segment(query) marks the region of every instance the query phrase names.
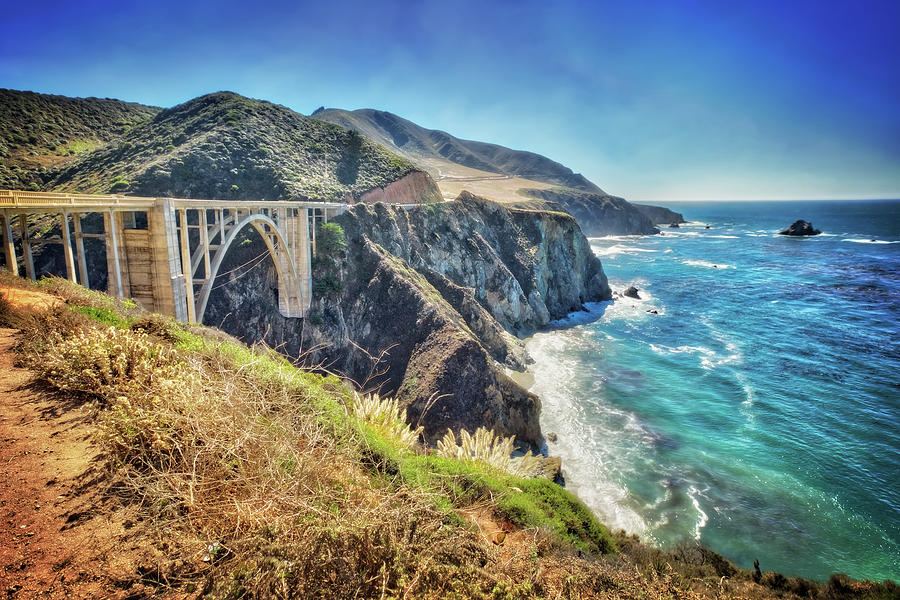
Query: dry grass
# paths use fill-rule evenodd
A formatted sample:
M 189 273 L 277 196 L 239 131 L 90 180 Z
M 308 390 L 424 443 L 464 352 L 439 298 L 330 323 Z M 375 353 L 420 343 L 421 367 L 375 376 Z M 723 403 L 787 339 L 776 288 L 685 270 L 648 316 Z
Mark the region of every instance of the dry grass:
M 417 446 L 419 432 L 409 427 L 395 400 L 355 396 L 337 380 L 299 371 L 269 350 L 253 350 L 160 317 L 115 313 L 132 327 L 110 327 L 69 308 L 79 301 L 106 302 L 74 290 L 66 304 L 41 313 L 21 314 L 0 303 L 0 314 L 22 328 L 22 357 L 46 384 L 90 402 L 96 415 L 96 439 L 106 458 L 108 494 L 141 518 L 145 526 L 131 544 L 154 550 L 156 561 L 138 575 L 160 593 L 175 592 L 180 596 L 227 598 L 459 598 L 505 599 L 674 598 L 833 598 L 896 597 L 896 587 L 838 580 L 822 586 L 765 573 L 760 584 L 711 551 L 689 547 L 663 552 L 620 534 L 618 555 L 594 556 L 580 552 L 541 522 L 531 523 L 503 545 L 489 543 L 445 506 L 455 498 L 478 498 L 486 515 L 540 514 L 522 502 L 544 499 L 564 529 L 585 523 L 577 512 L 562 512 L 560 491 L 548 481 L 515 479 L 522 489 L 499 489 L 510 477 L 493 478 L 494 468 L 526 473 L 526 460 L 509 458 L 513 441 L 484 430 L 444 438 L 440 451 L 464 462 L 423 454 Z M 368 462 L 360 458 L 378 451 L 385 460 Z M 452 490 L 454 495 L 438 499 L 441 490 Z M 54 288 L 65 297 L 67 284 Z
M 477 429 L 473 435 L 464 430 L 460 431 L 460 442 L 457 443 L 455 434 L 449 428 L 445 435 L 437 444 L 437 451 L 440 456 L 466 461 L 478 461 L 497 469 L 517 476 L 530 478 L 543 475 L 544 470 L 542 457 L 534 455 L 530 450 L 522 457 L 513 457 L 515 438 L 498 436 L 492 431 L 482 427 Z
M 413 430 L 406 421 L 406 409 L 401 410 L 396 399 L 382 398 L 377 394 L 371 394 L 361 395 L 354 392 L 354 411 L 357 418 L 375 428 L 375 430 L 404 448 L 411 449 L 417 445 L 424 428 L 420 426 Z

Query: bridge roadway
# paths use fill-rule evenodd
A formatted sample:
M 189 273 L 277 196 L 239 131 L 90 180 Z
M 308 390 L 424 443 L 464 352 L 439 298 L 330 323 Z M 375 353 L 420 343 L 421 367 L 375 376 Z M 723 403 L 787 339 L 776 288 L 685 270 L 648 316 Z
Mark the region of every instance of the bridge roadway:
M 138 197 L 115 195 L 91 195 L 0 190 L 3 248 L 7 269 L 18 276 L 19 262 L 13 230 L 17 228 L 25 274 L 32 279 L 36 278 L 32 249 L 38 244 L 57 243 L 63 246 L 67 278 L 90 288 L 88 265 L 83 239 L 96 238 L 105 241 L 108 292 L 119 298 L 133 298 L 148 310 L 169 315 L 186 322 L 202 322 L 213 285 L 226 254 L 239 233 L 247 227 L 254 227 L 265 242 L 277 271 L 279 311 L 285 316 L 302 317 L 307 313 L 312 298 L 311 257 L 315 251 L 315 233 L 318 225 L 347 209 L 345 204 L 314 202 L 269 201 L 236 201 Z M 43 237 L 28 224 L 29 216 L 48 215 L 58 221 L 60 237 Z M 103 218 L 103 233 L 85 233 L 82 220 L 90 213 L 100 213 Z

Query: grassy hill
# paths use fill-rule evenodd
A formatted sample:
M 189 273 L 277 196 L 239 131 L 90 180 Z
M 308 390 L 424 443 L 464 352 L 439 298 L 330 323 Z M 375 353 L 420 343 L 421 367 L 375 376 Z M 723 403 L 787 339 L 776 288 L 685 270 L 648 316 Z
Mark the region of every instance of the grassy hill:
M 427 129 L 389 112 L 367 109 L 351 111 L 331 108 L 317 110 L 311 117 L 353 129 L 402 155 L 417 164 L 421 164 L 439 181 L 457 179 L 481 178 L 499 175 L 529 180 L 554 186 L 563 186 L 598 193 L 603 191 L 580 174 L 573 173 L 570 169 L 541 155 L 531 152 L 514 150 L 495 144 L 461 139 L 442 131 Z
M 41 189 L 56 170 L 77 161 L 80 156 L 119 138 L 156 115 L 162 109 L 118 100 L 93 98 L 73 98 L 4 89 L 0 89 L 0 189 Z
M 442 131 L 427 129 L 391 113 L 372 109 L 348 110 L 323 108 L 314 112 L 312 117 L 348 127 L 400 154 L 430 173 L 437 183 L 444 197 L 455 198 L 464 190 L 499 202 L 510 203 L 522 208 L 560 210 L 567 212 L 575 217 L 587 235 L 642 235 L 658 233 L 652 221 L 627 200 L 609 195 L 585 177 L 558 163 L 536 153 L 514 150 L 494 144 L 460 139 Z
M 83 597 L 79 587 L 103 581 L 109 597 L 226 598 L 476 598 L 486 600 L 637 598 L 683 599 L 766 598 L 835 600 L 896 597 L 897 585 L 856 582 L 838 574 L 825 583 L 741 570 L 715 553 L 689 542 L 670 550 L 655 549 L 624 533 L 610 534 L 574 496 L 547 479 L 523 476 L 521 462 L 509 459 L 509 444 L 448 440 L 428 450 L 391 401 L 352 393 L 339 379 L 296 369 L 282 357 L 264 348 L 250 349 L 216 330 L 181 324 L 56 278 L 36 284 L 0 275 L 0 326 L 18 329 L 18 363 L 31 370 L 46 407 L 44 420 L 63 414 L 80 439 L 90 439 L 93 455 L 83 458 L 87 471 L 66 477 L 50 474 L 43 461 L 31 463 L 39 485 L 84 507 L 42 535 L 68 536 L 74 528 L 96 536 L 66 559 L 34 553 L 31 558 L 66 576 L 42 582 L 32 561 L 0 553 L 0 583 L 9 572 L 7 594 L 13 598 L 25 582 L 30 597 Z M 24 503 L 28 518 L 54 519 L 53 507 Z M 21 545 L 22 528 L 0 528 L 0 547 L 11 541 Z M 3 442 L 10 445 L 30 423 L 11 418 L 3 427 L 19 428 Z M 43 296 L 25 309 L 10 299 Z M 9 505 L 11 524 L 26 518 Z M 13 447 L 12 460 L 24 454 Z M 53 452 L 55 439 L 44 441 Z
M 160 112 L 108 145 L 88 154 L 63 170 L 47 183 L 47 188 L 84 192 L 205 198 L 244 199 L 306 199 L 339 201 L 385 185 L 418 170 L 413 164 L 350 130 L 301 115 L 285 107 L 227 92 L 219 92 L 202 96 Z M 435 188 L 423 191 L 431 200 L 439 197 Z

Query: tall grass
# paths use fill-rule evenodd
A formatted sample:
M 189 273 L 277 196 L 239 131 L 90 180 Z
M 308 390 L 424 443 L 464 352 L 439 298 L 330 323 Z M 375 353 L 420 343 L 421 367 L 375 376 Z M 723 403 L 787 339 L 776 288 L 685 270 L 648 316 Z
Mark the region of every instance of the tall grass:
M 614 539 L 581 502 L 545 478 L 521 478 L 540 457 L 509 458 L 514 442 L 486 430 L 445 436 L 435 453 L 419 447 L 420 428 L 410 428 L 396 400 L 354 394 L 335 378 L 300 371 L 269 350 L 246 348 L 223 335 L 132 310 L 58 282 L 53 289 L 69 302 L 43 313 L 21 314 L 0 303 L 0 313 L 23 331 L 20 346 L 24 360 L 46 384 L 88 403 L 97 442 L 105 458 L 107 494 L 139 513 L 144 526 L 130 543 L 163 549 L 165 560 L 155 573 L 143 572 L 143 580 L 158 587 L 158 593 L 215 598 L 441 598 L 520 599 L 794 597 L 845 598 L 896 597 L 897 586 L 835 580 L 825 586 L 765 573 L 758 584 L 717 554 L 693 546 L 664 552 L 621 534 Z M 486 541 L 457 509 L 467 507 L 523 534 L 502 546 Z M 107 308 L 131 324 L 127 327 L 100 324 Z M 102 312 L 72 311 L 82 301 Z

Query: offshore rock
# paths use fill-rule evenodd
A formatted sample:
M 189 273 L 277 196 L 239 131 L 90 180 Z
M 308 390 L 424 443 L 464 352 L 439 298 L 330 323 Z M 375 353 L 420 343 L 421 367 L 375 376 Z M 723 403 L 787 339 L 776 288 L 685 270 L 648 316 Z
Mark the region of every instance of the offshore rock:
M 779 235 L 798 236 L 812 236 L 821 234 L 820 230 L 814 228 L 811 223 L 804 220 L 797 220 L 786 229 L 780 232 Z
M 638 289 L 634 286 L 630 286 L 621 294 L 624 296 L 636 299 L 641 299 L 638 293 Z

